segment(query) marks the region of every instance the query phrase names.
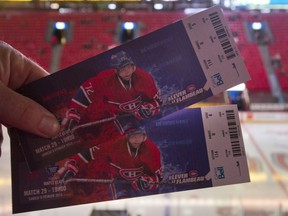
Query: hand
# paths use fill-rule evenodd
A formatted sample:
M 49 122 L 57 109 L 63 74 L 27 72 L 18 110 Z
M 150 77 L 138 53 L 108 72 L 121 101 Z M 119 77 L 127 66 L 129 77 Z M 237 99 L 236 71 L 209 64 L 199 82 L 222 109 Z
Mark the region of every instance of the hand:
M 159 107 L 156 106 L 159 105 L 155 102 L 156 103 L 143 103 L 134 114 L 137 119 L 141 120 L 150 118 L 154 116 L 159 113 Z
M 66 160 L 64 167 L 60 168 L 54 176 L 53 179 L 56 179 L 64 181 L 64 182 L 72 178 L 78 173 L 79 169 L 76 161 L 74 160 L 68 160 L 67 162 Z
M 47 138 L 55 135 L 60 131 L 60 127 L 55 116 L 34 101 L 13 91 L 28 83 L 48 75 L 46 71 L 14 48 L 2 41 L 0 41 L 0 116 L 0 124 L 3 124 L 8 127 L 14 127 Z
M 78 125 L 79 121 L 73 119 L 69 119 L 68 122 L 67 126 L 66 124 L 66 129 L 72 129 L 76 127 Z
M 158 178 L 155 176 L 154 178 L 150 176 L 146 175 L 143 175 L 137 180 L 133 182 L 132 181 L 132 186 L 135 190 L 140 191 L 147 191 L 155 189 L 158 187 Z
M 71 130 L 76 127 L 79 123 L 80 119 L 80 115 L 78 111 L 75 109 L 69 109 L 66 113 L 66 117 L 61 123 L 61 124 L 66 130 L 70 129 Z

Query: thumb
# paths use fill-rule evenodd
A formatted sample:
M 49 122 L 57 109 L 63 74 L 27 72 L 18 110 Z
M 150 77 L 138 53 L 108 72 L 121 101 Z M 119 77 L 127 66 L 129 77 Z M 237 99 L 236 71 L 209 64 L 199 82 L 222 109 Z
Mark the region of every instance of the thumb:
M 60 130 L 60 126 L 55 116 L 40 105 L 31 99 L 23 96 L 14 91 L 7 87 L 0 81 L 0 102 L 1 100 L 0 109 L 0 123 L 1 123 L 9 127 L 13 127 L 38 135 L 47 138 L 51 137 L 57 134 Z

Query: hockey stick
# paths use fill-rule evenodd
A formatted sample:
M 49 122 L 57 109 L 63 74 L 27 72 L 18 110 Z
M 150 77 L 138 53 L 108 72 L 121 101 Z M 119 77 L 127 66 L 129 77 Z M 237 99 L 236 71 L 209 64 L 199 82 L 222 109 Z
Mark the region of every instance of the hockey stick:
M 84 128 L 100 124 L 108 122 L 113 121 L 118 118 L 121 117 L 128 117 L 134 115 L 131 113 L 127 113 L 129 114 L 123 114 L 118 116 L 116 115 L 112 117 L 109 117 L 102 119 L 91 122 L 86 123 L 73 127 L 75 128 L 69 129 L 64 130 L 54 137 L 52 138 L 55 139 L 60 139 L 67 136 L 68 135 L 70 135 L 77 130 L 81 128 Z
M 114 117 L 110 117 L 98 120 L 91 122 L 90 122 L 83 124 L 79 125 L 75 127 L 71 130 L 72 134 L 75 130 L 81 129 L 79 128 L 84 128 L 99 124 L 105 123 L 108 122 L 113 121 L 118 118 L 116 117 L 118 116 L 112 116 Z
M 76 127 L 72 129 L 72 132 L 80 128 L 83 128 L 95 125 L 100 124 L 107 122 L 112 121 L 118 118 L 129 117 L 129 116 L 133 116 L 133 113 L 126 113 L 128 114 L 123 114 L 118 116 L 110 117 L 92 122 L 87 123 L 77 126 Z M 187 100 L 184 100 L 179 102 L 173 103 L 168 103 L 154 107 L 149 108 L 143 107 L 142 109 L 150 110 L 151 111 L 159 109 L 163 109 L 173 107 L 183 103 L 187 102 Z M 202 91 L 201 95 L 207 91 L 208 90 L 203 90 L 203 93 Z
M 75 127 L 71 130 L 72 133 L 77 130 L 81 128 L 84 128 L 100 124 L 108 122 L 113 121 L 118 118 L 129 117 L 133 116 L 133 113 L 128 113 L 126 114 L 118 115 L 111 117 L 106 118 L 83 124 L 79 125 Z M 150 110 L 152 111 L 158 109 L 168 108 L 176 105 L 174 104 L 167 104 L 165 105 L 156 107 L 148 108 L 142 108 L 145 109 Z
M 102 183 L 107 184 L 116 183 L 116 181 L 115 179 L 93 179 L 77 178 L 72 178 L 67 180 L 66 179 L 65 184 L 73 182 L 88 183 Z M 122 181 L 120 182 L 119 183 L 130 183 L 126 181 Z M 118 182 L 118 179 L 117 181 Z
M 74 134 L 72 133 L 81 128 L 83 128 L 90 127 L 96 125 L 101 124 L 112 121 L 116 120 L 117 118 L 121 118 L 130 117 L 134 115 L 134 113 L 126 113 L 126 114 L 111 116 L 113 117 L 109 117 L 91 122 L 85 123 L 77 126 L 70 130 L 68 130 L 64 131 L 57 136 L 57 138 L 61 138 L 66 136 L 68 134 Z M 166 104 L 155 107 L 147 108 L 142 108 L 145 109 L 150 110 L 152 111 L 158 109 L 162 109 L 176 106 L 185 102 L 188 102 L 185 100 L 182 101 L 177 103 L 166 103 Z M 204 93 L 203 91 L 202 95 Z
M 129 184 L 133 183 L 131 181 L 115 179 L 95 179 L 77 178 L 72 178 L 70 179 L 65 181 L 65 184 L 73 182 L 84 183 L 96 183 L 113 184 L 111 183 L 118 184 Z M 175 182 L 163 182 L 147 181 L 148 184 L 165 185 L 179 186 L 186 185 L 191 185 L 203 183 L 207 181 L 206 178 L 204 181 L 198 182 L 177 183 Z
M 66 179 L 65 184 L 68 183 L 74 182 L 89 183 L 96 183 L 113 184 L 111 183 L 118 184 L 129 184 L 133 183 L 131 181 L 115 179 L 91 179 L 77 178 L 73 178 L 68 180 L 67 181 Z M 161 182 L 148 182 L 146 183 L 153 184 L 158 184 Z

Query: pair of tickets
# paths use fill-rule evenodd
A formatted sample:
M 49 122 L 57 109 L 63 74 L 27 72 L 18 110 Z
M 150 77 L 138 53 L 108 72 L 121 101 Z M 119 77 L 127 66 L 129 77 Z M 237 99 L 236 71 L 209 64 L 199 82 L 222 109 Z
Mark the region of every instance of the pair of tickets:
M 249 182 L 249 175 L 240 124 L 236 105 L 229 105 L 194 108 L 187 107 L 249 80 L 249 75 L 219 6 L 215 6 L 112 49 L 27 85 L 18 90 L 22 94 L 31 98 L 50 110 L 59 120 L 62 130 L 58 135 L 50 139 L 45 139 L 14 128 L 11 132 L 13 212 L 16 213 L 81 204 L 203 188 L 239 183 Z

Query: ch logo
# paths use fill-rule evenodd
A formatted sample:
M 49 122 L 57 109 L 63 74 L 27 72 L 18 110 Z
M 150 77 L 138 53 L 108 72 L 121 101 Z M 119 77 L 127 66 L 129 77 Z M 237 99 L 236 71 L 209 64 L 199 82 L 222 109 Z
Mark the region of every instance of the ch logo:
M 124 169 L 119 170 L 119 173 L 121 177 L 129 181 L 137 180 L 139 178 L 143 175 L 143 167 L 138 167 L 140 168 Z
M 124 103 L 119 104 L 119 109 L 125 112 L 133 112 L 137 111 L 137 110 L 141 104 L 142 103 L 142 99 L 141 96 L 139 96 L 135 99 Z

